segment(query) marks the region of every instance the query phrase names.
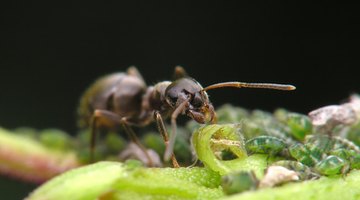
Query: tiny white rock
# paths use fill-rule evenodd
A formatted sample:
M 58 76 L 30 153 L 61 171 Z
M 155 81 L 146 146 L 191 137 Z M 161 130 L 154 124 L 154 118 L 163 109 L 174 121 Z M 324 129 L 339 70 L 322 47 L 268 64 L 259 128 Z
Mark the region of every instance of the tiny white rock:
M 266 173 L 263 179 L 260 181 L 259 186 L 261 188 L 272 187 L 279 184 L 288 182 L 293 181 L 297 181 L 300 179 L 298 173 L 294 171 L 281 166 L 271 166 L 267 168 Z

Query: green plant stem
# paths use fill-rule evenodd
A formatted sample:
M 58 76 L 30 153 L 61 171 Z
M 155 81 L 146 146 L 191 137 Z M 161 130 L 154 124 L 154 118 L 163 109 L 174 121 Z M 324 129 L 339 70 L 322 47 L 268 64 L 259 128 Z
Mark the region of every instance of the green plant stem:
M 70 151 L 65 152 L 53 150 L 46 147 L 39 142 L 33 139 L 19 135 L 7 130 L 0 128 L 0 173 L 13 177 L 16 177 L 26 181 L 37 183 L 41 183 L 69 169 L 81 166 L 78 161 L 74 152 Z

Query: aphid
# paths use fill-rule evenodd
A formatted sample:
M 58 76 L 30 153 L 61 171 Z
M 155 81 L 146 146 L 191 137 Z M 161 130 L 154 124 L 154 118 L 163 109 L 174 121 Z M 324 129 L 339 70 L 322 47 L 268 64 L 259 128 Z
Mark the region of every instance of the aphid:
M 305 115 L 304 115 L 297 113 L 289 113 L 287 116 L 286 120 L 286 124 L 287 124 L 293 137 L 297 139 L 302 141 L 305 137 L 307 135 L 311 133 L 312 129 L 312 125 L 309 118 Z
M 357 123 L 349 127 L 347 127 L 348 129 L 344 135 L 347 139 L 351 141 L 358 146 L 360 146 L 360 120 Z M 360 117 L 358 118 L 360 119 Z
M 349 169 L 349 163 L 346 161 L 336 156 L 330 155 L 323 160 L 316 164 L 314 168 L 317 173 L 328 176 L 330 175 L 343 174 L 345 174 Z
M 330 138 L 332 137 L 327 137 L 324 135 L 309 135 L 305 137 L 305 141 L 304 142 L 306 147 L 310 149 L 312 151 L 318 151 L 323 154 L 327 153 L 331 150 L 333 149 L 335 141 Z
M 334 149 L 339 148 L 345 148 L 349 150 L 351 150 L 358 154 L 360 154 L 360 148 L 355 144 L 351 141 L 345 138 L 339 137 L 340 136 L 335 136 L 331 138 L 333 139 L 332 140 L 336 141 L 335 142 L 334 147 Z
M 280 128 L 266 128 L 264 129 L 265 131 L 268 135 L 276 137 L 284 141 L 287 146 L 294 145 L 292 144 L 298 143 L 293 139 L 291 138 L 287 132 L 283 129 L 279 127 Z
M 333 155 L 338 157 L 346 161 L 350 162 L 350 169 L 359 169 L 360 167 L 360 154 L 356 153 L 355 151 L 341 148 L 337 149 L 336 149 L 329 152 L 330 155 Z
M 258 136 L 247 141 L 245 145 L 247 150 L 251 153 L 258 153 L 269 154 L 270 156 L 274 156 L 286 148 L 286 146 L 285 142 L 278 138 L 271 136 Z
M 297 144 L 292 145 L 288 148 L 289 150 L 290 155 L 298 161 L 306 165 L 311 167 L 321 160 L 322 156 L 322 154 L 318 152 L 315 152 L 315 153 L 311 151 L 304 145 L 300 143 L 295 143 Z
M 221 181 L 221 185 L 225 193 L 230 195 L 231 194 L 239 193 L 250 190 L 255 190 L 257 187 L 259 182 L 255 175 L 253 171 L 248 172 L 246 171 L 238 171 L 240 172 L 236 172 L 223 176 Z
M 359 154 L 360 154 L 360 148 L 355 144 L 349 140 L 345 138 L 340 137 L 336 136 L 320 135 L 307 135 L 305 139 L 305 144 L 315 146 L 323 150 L 324 153 L 340 148 L 344 148 L 348 150 L 351 150 Z
M 95 140 L 98 130 L 102 128 L 106 130 L 122 127 L 132 141 L 140 147 L 145 153 L 145 148 L 139 141 L 131 126 L 147 126 L 150 122 L 155 121 L 166 145 L 164 160 L 172 159 L 174 166 L 178 166 L 173 151 L 174 144 L 176 136 L 176 120 L 179 115 L 186 115 L 199 123 L 215 123 L 216 119 L 214 108 L 210 102 L 206 91 L 213 89 L 226 87 L 245 88 L 263 88 L 283 90 L 294 90 L 295 86 L 289 85 L 262 83 L 226 82 L 214 84 L 203 88 L 195 79 L 188 77 L 182 67 L 175 67 L 175 81 L 166 81 L 160 82 L 152 86 L 147 87 L 142 77 L 135 67 L 130 67 L 126 73 L 116 73 L 108 75 L 96 81 L 85 93 L 81 99 L 79 110 L 79 125 L 82 127 L 91 127 L 91 156 L 93 153 L 95 145 Z M 171 118 L 172 133 L 170 139 L 169 138 L 162 119 Z M 147 158 L 152 164 L 150 156 L 146 153 Z
M 327 154 L 332 155 L 333 155 L 338 157 L 344 160 L 350 160 L 350 158 L 356 154 L 354 151 L 345 149 L 343 148 L 337 148 L 339 149 L 332 150 Z
M 286 183 L 292 181 L 297 181 L 300 179 L 299 178 L 298 174 L 294 171 L 281 166 L 271 166 L 266 169 L 266 173 L 264 177 L 260 180 L 259 187 L 260 188 L 272 187 L 281 184 Z
M 360 169 L 360 154 L 356 154 L 351 157 L 350 158 L 350 168 L 353 169 Z
M 301 162 L 289 160 L 280 160 L 282 161 L 278 161 L 271 164 L 274 166 L 281 166 L 294 171 L 299 175 L 300 180 L 304 180 L 315 179 L 319 177 L 319 175 L 318 175 L 312 171 L 309 167 L 301 163 Z

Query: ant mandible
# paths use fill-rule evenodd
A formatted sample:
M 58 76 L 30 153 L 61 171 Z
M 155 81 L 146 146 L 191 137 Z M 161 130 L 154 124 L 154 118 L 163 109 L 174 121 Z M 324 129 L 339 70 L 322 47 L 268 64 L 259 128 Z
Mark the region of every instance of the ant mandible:
M 216 123 L 216 115 L 214 108 L 210 102 L 206 91 L 213 89 L 226 87 L 245 88 L 262 88 L 282 90 L 295 90 L 294 86 L 290 85 L 266 83 L 223 82 L 211 85 L 204 88 L 194 79 L 187 76 L 185 70 L 181 66 L 175 67 L 174 77 L 176 81 L 166 81 L 160 82 L 152 86 L 147 87 L 141 75 L 135 67 L 129 67 L 126 73 L 116 73 L 105 76 L 96 81 L 88 90 L 86 90 L 80 101 L 80 106 L 78 111 L 79 117 L 79 125 L 82 127 L 89 127 L 91 131 L 90 155 L 92 161 L 94 156 L 95 140 L 99 128 L 116 129 L 122 126 L 132 142 L 133 142 L 144 152 L 150 166 L 154 165 L 144 146 L 143 146 L 130 126 L 146 126 L 155 120 L 159 131 L 165 143 L 165 147 L 164 160 L 167 161 L 171 158 L 174 167 L 180 167 L 173 152 L 177 129 L 176 120 L 179 115 L 186 115 L 201 124 L 208 122 L 212 123 Z M 172 133 L 169 140 L 163 119 L 171 117 L 171 125 Z

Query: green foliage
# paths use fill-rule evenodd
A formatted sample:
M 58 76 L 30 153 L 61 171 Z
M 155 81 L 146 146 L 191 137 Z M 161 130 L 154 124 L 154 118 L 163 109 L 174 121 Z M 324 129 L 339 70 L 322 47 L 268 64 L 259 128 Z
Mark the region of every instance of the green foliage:
M 140 161 L 130 160 L 123 162 L 101 162 L 69 171 L 52 179 L 34 191 L 27 199 L 33 200 L 40 199 L 105 199 L 109 200 L 126 199 L 260 199 L 272 196 L 276 199 L 332 199 L 340 196 L 345 199 L 356 199 L 360 194 L 357 188 L 360 174 L 356 169 L 360 169 L 359 142 L 360 134 L 359 123 L 347 126 L 336 127 L 335 133 L 341 133 L 340 136 L 320 135 L 307 116 L 282 109 L 278 109 L 273 113 L 256 110 L 252 112 L 226 104 L 217 111 L 219 124 L 201 126 L 191 121 L 185 127 L 178 126 L 179 135 L 174 150 L 181 166 L 189 166 L 192 161 L 192 154 L 196 155 L 203 165 L 186 168 L 145 168 Z M 84 131 L 74 138 L 59 130 L 51 129 L 40 131 L 28 128 L 20 128 L 13 132 L 0 128 L 0 162 L 3 167 L 0 172 L 36 182 L 42 182 L 67 169 L 89 162 L 89 131 Z M 282 166 L 299 174 L 299 183 L 286 183 L 277 188 L 258 189 L 258 183 L 263 180 L 265 171 L 271 165 Z M 103 134 L 97 142 L 96 151 L 96 159 L 101 160 L 118 159 L 117 155 L 126 148 L 127 140 L 117 134 Z M 154 150 L 161 156 L 164 152 L 164 144 L 159 134 L 151 131 L 141 134 L 141 139 L 145 146 Z M 193 153 L 190 146 L 189 135 L 193 131 L 192 137 Z M 37 163 L 36 167 L 31 167 L 27 163 Z M 40 166 L 53 166 L 44 170 Z
M 0 173 L 19 178 L 31 182 L 40 183 L 45 181 L 62 172 L 80 165 L 77 159 L 75 152 L 70 148 L 63 152 L 63 144 L 70 142 L 66 139 L 59 143 L 53 140 L 58 137 L 50 137 L 46 139 L 48 143 L 55 144 L 62 144 L 60 145 L 50 147 L 31 137 L 30 138 L 27 132 L 25 137 L 21 134 L 16 134 L 13 132 L 0 128 Z M 56 142 L 52 143 L 52 141 Z
M 206 166 L 213 170 L 218 172 L 223 175 L 228 173 L 231 171 L 222 161 L 217 158 L 215 154 L 217 154 L 223 150 L 228 149 L 232 152 L 239 158 L 245 158 L 247 155 L 244 145 L 243 139 L 241 135 L 238 131 L 238 127 L 235 125 L 217 125 L 213 125 L 205 126 L 199 129 L 193 134 L 192 141 L 193 145 L 198 157 L 204 164 Z
M 100 162 L 95 164 L 67 172 L 60 176 L 55 178 L 33 192 L 28 198 L 28 200 L 46 199 L 59 200 L 67 199 L 78 200 L 90 200 L 98 198 L 115 200 L 118 199 L 217 199 L 223 196 L 222 190 L 218 187 L 220 183 L 220 176 L 212 171 L 204 168 L 185 168 L 173 169 L 167 168 L 163 169 L 136 167 L 129 167 L 123 164 L 116 162 Z

